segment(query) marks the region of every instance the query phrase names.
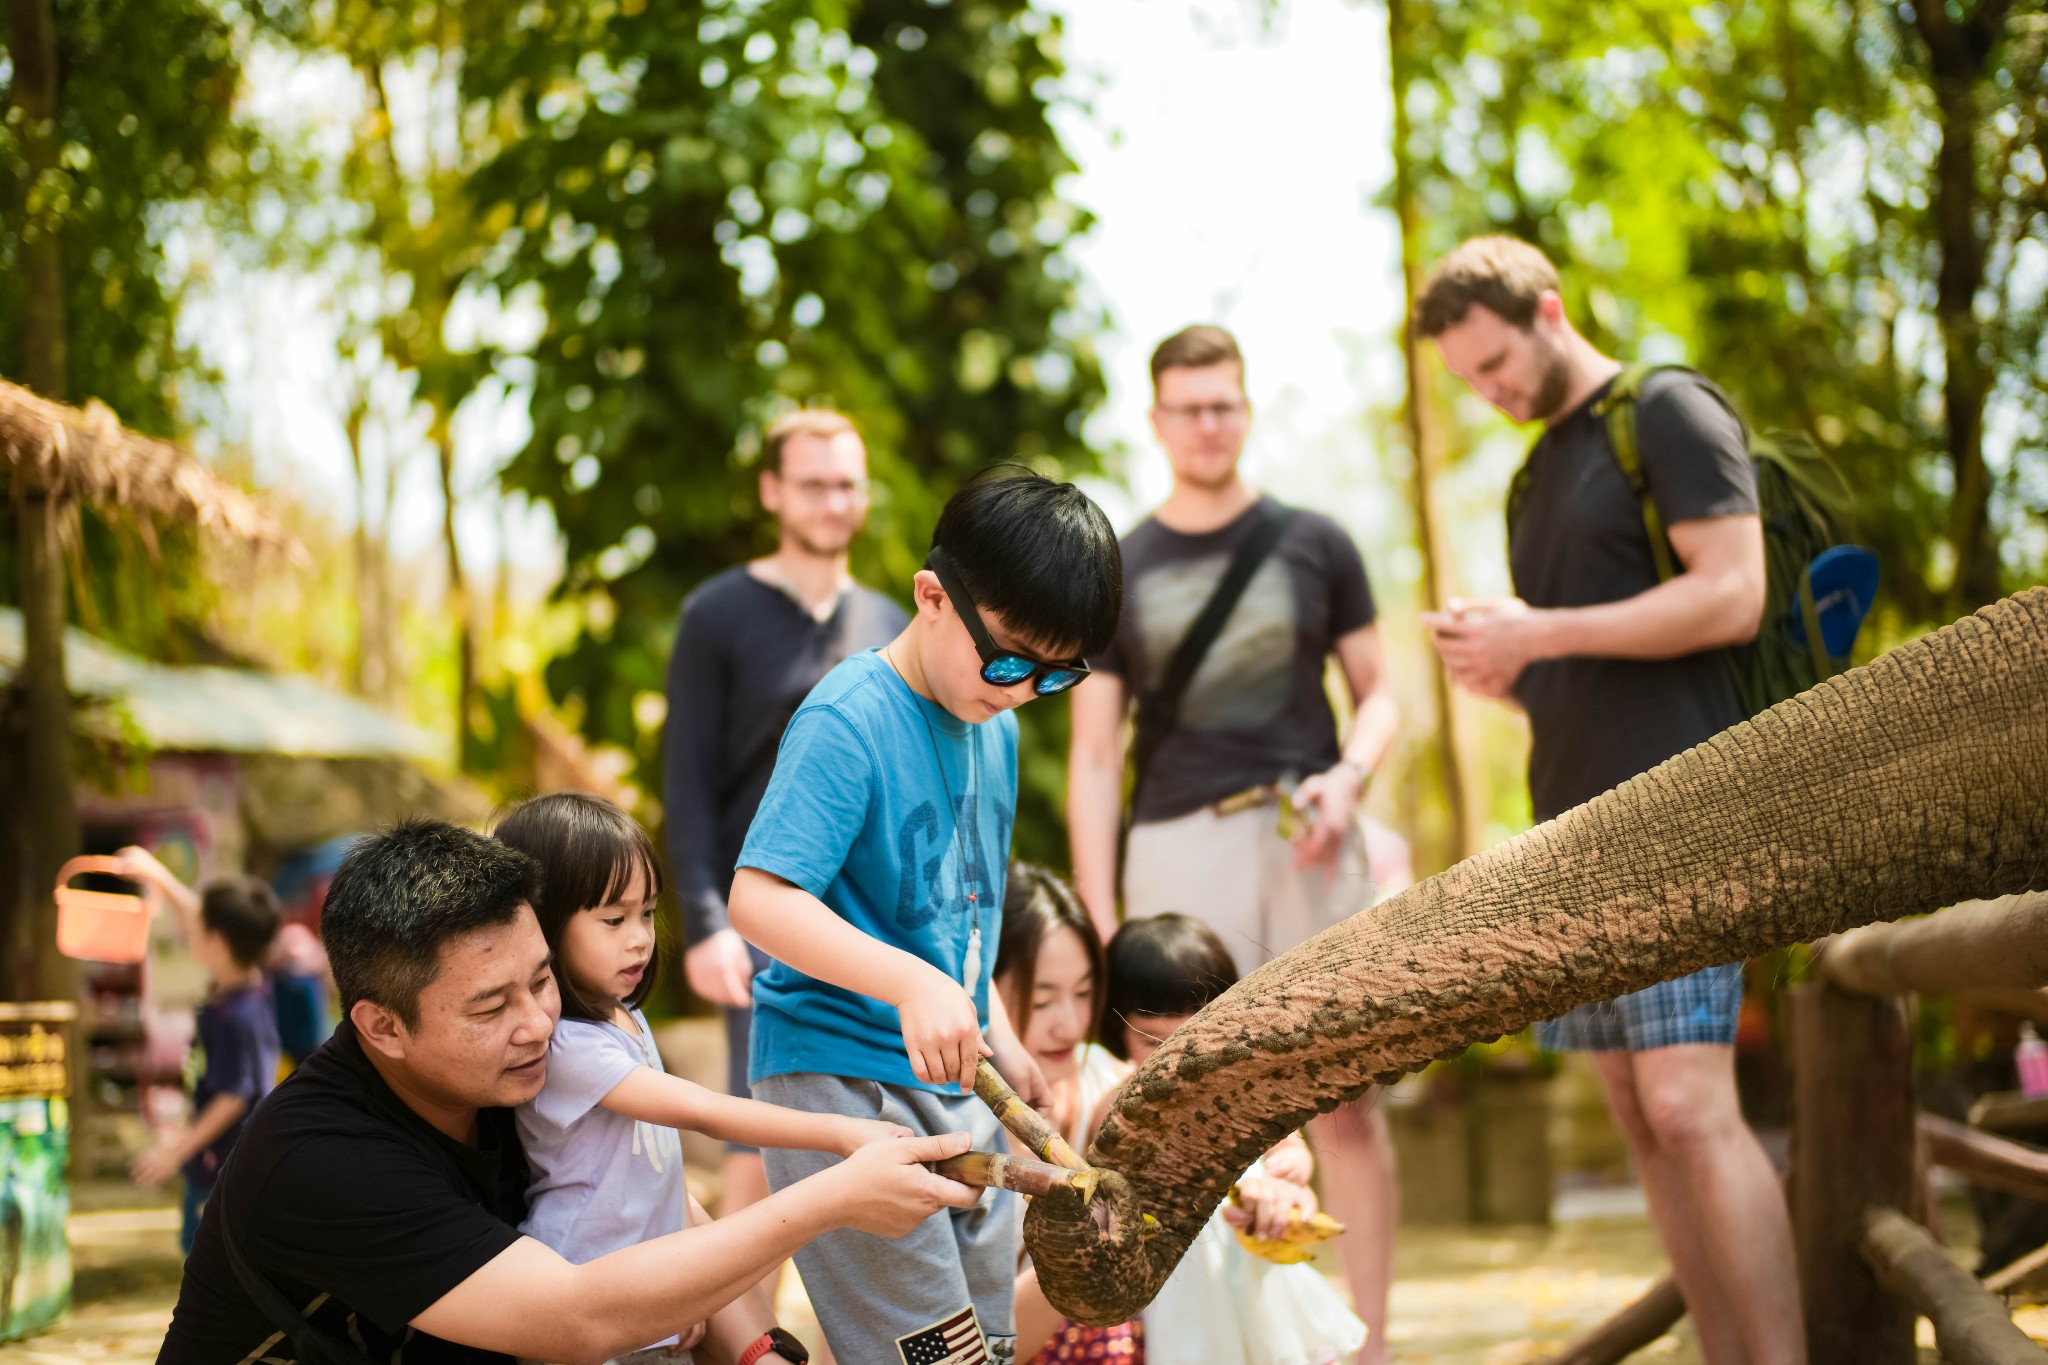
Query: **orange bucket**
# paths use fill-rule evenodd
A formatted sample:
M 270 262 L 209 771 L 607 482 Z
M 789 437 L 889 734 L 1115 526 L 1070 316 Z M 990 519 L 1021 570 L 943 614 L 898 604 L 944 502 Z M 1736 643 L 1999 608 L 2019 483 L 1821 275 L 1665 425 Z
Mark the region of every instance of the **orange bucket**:
M 84 856 L 71 859 L 59 870 L 55 895 L 58 910 L 56 941 L 59 951 L 72 958 L 111 963 L 137 963 L 144 959 L 148 951 L 151 921 L 160 897 L 153 887 L 146 896 L 75 889 L 66 884 L 83 872 L 121 875 L 122 863 L 113 857 Z

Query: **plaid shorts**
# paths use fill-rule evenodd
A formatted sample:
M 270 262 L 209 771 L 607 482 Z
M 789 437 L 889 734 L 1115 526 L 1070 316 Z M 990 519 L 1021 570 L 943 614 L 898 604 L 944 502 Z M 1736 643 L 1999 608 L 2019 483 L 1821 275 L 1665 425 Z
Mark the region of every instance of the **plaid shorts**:
M 1557 1019 L 1537 1024 L 1537 1044 L 1550 1051 L 1618 1051 L 1641 1052 L 1682 1044 L 1734 1044 L 1743 984 L 1742 963 L 1710 967 L 1610 1001 L 1584 1004 Z

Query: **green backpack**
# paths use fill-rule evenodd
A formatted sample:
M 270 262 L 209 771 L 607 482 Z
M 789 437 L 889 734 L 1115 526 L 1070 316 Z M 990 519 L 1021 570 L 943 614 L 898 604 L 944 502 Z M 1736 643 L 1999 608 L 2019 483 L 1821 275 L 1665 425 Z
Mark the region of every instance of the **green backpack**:
M 1846 540 L 1853 507 L 1853 495 L 1841 473 L 1805 434 L 1794 431 L 1750 432 L 1746 423 L 1742 425 L 1755 468 L 1766 555 L 1766 592 L 1763 618 L 1753 642 L 1726 650 L 1732 678 L 1747 713 L 1754 715 L 1847 667 L 1848 641 L 1838 654 L 1830 653 L 1814 591 L 1812 568 L 1817 557 Z M 1640 509 L 1661 583 L 1679 572 L 1675 557 L 1642 469 L 1636 429 L 1636 406 L 1645 380 L 1655 372 L 1684 366 L 1637 364 L 1624 369 L 1593 411 L 1604 418 L 1618 465 Z M 1512 521 L 1526 474 L 1525 465 L 1509 495 Z M 1794 633 L 1790 606 L 1796 599 L 1799 629 Z M 1726 405 L 1727 397 L 1709 383 L 1709 390 Z M 1869 604 L 1866 599 L 1856 613 L 1857 623 Z

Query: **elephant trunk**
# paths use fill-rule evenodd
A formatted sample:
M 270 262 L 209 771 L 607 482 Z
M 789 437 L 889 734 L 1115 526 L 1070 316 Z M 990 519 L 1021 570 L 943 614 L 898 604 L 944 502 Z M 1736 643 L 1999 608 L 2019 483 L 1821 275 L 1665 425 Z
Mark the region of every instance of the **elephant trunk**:
M 2048 887 L 2048 589 L 2036 589 L 1995 605 L 1768 710 L 1570 812 L 1346 921 L 1256 971 L 1176 1033 L 1123 1087 L 1088 1156 L 1107 1171 L 1092 1207 L 1037 1200 L 1026 1218 L 1026 1239 L 1048 1299 L 1075 1320 L 1100 1326 L 1125 1320 L 1147 1305 L 1239 1173 L 1281 1135 L 1407 1070 L 1579 1005 L 1864 923 L 1932 910 L 1962 900 Z

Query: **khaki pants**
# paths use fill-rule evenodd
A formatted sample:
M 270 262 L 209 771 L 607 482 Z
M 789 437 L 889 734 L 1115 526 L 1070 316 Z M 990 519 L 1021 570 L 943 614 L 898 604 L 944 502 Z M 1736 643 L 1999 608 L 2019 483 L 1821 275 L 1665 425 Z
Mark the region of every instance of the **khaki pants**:
M 1362 835 L 1356 825 L 1348 832 L 1335 865 L 1296 870 L 1292 845 L 1279 836 L 1277 806 L 1267 804 L 1221 816 L 1209 807 L 1175 819 L 1134 825 L 1129 834 L 1123 887 L 1125 918 L 1138 919 L 1176 911 L 1202 920 L 1219 934 L 1243 975 L 1374 902 Z

